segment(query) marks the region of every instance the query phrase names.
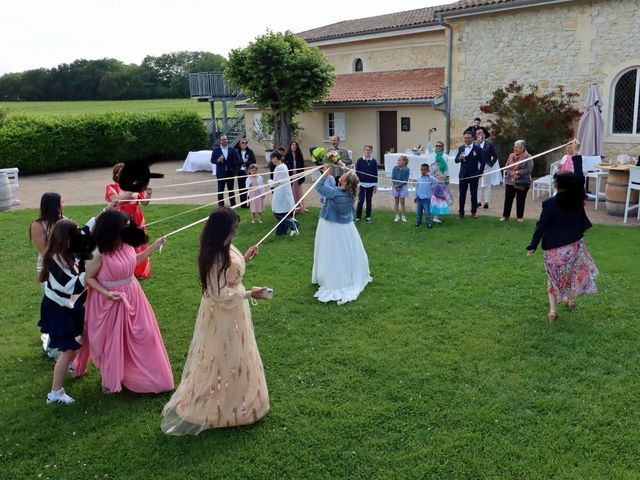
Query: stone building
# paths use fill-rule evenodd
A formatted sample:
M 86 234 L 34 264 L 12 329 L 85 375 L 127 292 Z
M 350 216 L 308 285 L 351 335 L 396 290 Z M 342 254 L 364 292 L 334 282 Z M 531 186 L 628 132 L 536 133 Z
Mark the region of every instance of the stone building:
M 318 46 L 336 69 L 336 82 L 328 98 L 315 104 L 313 112 L 298 117 L 303 129 L 300 141 L 306 146 L 323 144 L 333 132 L 343 137 L 342 145 L 358 154 L 365 143 L 372 143 L 378 159 L 391 149 L 399 151 L 424 143 L 426 129 L 437 126 L 437 138 L 444 140 L 449 131 L 452 146 L 459 144 L 462 132 L 480 112 L 479 107 L 490 98 L 492 92 L 514 80 L 525 84 L 536 83 L 543 89 L 559 85 L 579 93 L 578 106 L 582 107 L 590 84 L 597 84 L 603 99 L 603 115 L 605 122 L 605 154 L 610 157 L 623 153 L 638 156 L 640 151 L 640 2 L 636 0 L 462 0 L 452 4 L 336 23 L 299 33 L 310 45 Z M 247 122 L 254 116 L 248 111 Z

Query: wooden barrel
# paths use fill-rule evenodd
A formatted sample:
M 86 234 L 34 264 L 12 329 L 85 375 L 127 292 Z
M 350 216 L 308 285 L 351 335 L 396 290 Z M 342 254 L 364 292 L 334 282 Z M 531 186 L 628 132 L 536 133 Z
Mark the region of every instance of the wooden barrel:
M 10 183 L 8 177 L 6 173 L 0 173 L 0 211 L 4 211 L 9 209 L 11 205 L 12 191 Z
M 629 170 L 611 169 L 609 171 L 605 192 L 606 194 L 606 210 L 609 215 L 624 217 L 624 213 L 627 190 L 629 178 Z M 632 191 L 630 204 L 638 204 L 638 191 Z

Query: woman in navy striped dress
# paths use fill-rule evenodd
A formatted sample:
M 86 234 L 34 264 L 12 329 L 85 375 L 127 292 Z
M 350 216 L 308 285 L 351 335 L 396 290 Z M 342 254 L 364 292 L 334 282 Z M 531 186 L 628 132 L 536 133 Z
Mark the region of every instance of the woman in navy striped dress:
M 68 366 L 74 358 L 76 351 L 82 346 L 77 342 L 82 333 L 84 318 L 84 303 L 86 298 L 84 264 L 71 252 L 72 236 L 81 234 L 75 222 L 63 218 L 54 224 L 43 260 L 39 280 L 44 283 L 44 294 L 41 304 L 41 318 L 38 324 L 42 332 L 50 335 L 50 348 L 56 348 L 61 352 L 55 364 L 51 392 L 47 395 L 46 404 L 57 402 L 68 404 L 74 401 L 64 390 L 63 386 L 65 374 Z

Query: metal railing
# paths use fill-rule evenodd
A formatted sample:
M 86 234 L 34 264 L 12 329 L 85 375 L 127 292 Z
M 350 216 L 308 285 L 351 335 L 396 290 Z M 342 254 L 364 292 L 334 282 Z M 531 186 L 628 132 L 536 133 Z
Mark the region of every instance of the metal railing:
M 202 72 L 200 73 L 189 74 L 190 96 L 194 98 L 227 99 L 237 97 L 242 94 L 239 90 L 231 88 L 228 84 L 224 82 L 223 75 L 221 72 Z

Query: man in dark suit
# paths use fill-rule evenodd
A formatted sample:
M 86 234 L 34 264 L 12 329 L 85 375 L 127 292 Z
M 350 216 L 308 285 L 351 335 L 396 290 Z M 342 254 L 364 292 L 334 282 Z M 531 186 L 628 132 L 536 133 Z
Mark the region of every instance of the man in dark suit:
M 211 161 L 216 167 L 218 202 L 218 206 L 224 206 L 224 191 L 225 185 L 229 193 L 234 190 L 234 180 L 243 161 L 238 156 L 237 150 L 228 146 L 228 140 L 225 134 L 219 135 L 219 145 L 214 148 L 212 152 Z M 228 193 L 231 206 L 235 206 L 235 194 Z
M 469 132 L 471 132 L 474 138 L 475 138 L 477 130 L 482 127 L 481 126 L 481 120 L 479 117 L 475 117 L 477 118 L 474 118 L 474 123 L 465 129 L 463 134 Z
M 464 207 L 468 188 L 471 192 L 471 212 L 473 218 L 478 218 L 477 209 L 477 195 L 478 191 L 479 175 L 483 173 L 485 165 L 482 150 L 478 146 L 473 143 L 473 134 L 469 131 L 464 134 L 464 144 L 459 147 L 455 160 L 456 163 L 460 163 L 459 182 L 459 207 L 458 218 L 463 219 L 465 214 Z

